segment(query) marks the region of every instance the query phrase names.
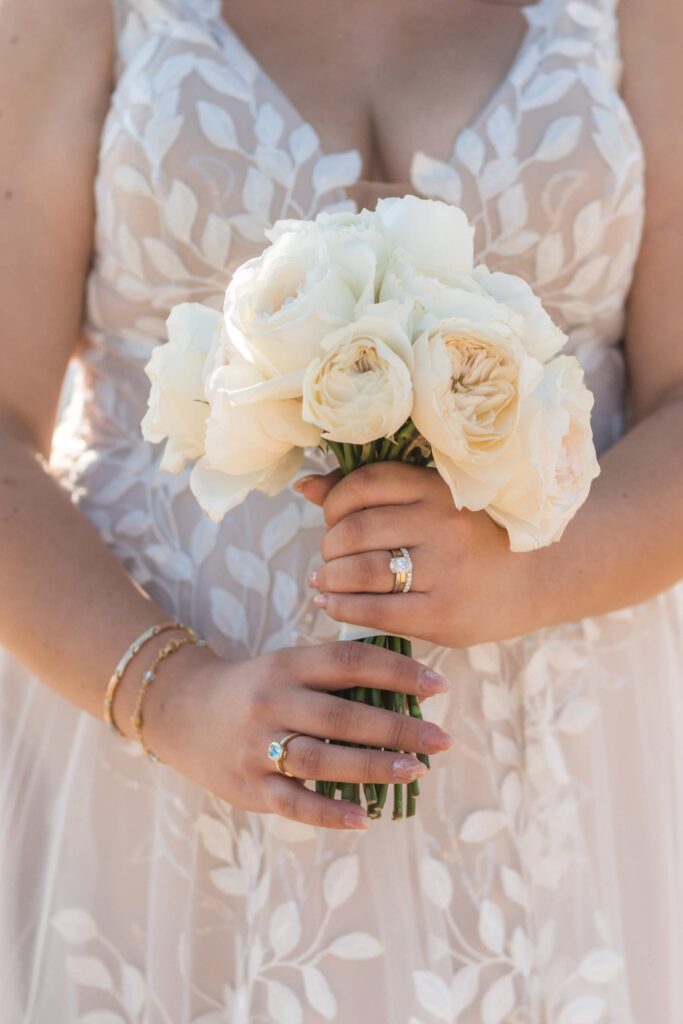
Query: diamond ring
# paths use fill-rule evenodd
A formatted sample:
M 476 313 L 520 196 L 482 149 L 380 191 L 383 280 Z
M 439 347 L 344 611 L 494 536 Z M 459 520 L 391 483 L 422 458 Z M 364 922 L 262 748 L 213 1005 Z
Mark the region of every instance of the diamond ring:
M 293 773 L 287 771 L 284 765 L 287 753 L 287 745 L 293 738 L 303 734 L 299 732 L 292 732 L 285 737 L 280 741 L 272 741 L 269 745 L 267 753 L 268 757 L 275 762 L 278 771 L 282 774 L 288 777 L 294 777 Z
M 406 593 L 411 589 L 413 577 L 413 563 L 409 551 L 405 546 L 397 549 L 391 549 L 391 558 L 389 562 L 389 568 L 395 575 L 392 593 Z

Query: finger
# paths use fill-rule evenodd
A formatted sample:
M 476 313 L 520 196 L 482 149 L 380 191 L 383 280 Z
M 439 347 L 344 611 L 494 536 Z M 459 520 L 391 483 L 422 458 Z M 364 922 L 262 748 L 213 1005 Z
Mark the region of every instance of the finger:
M 417 504 L 398 506 L 383 506 L 352 512 L 326 531 L 321 539 L 320 550 L 325 562 L 349 555 L 404 546 L 410 548 L 423 542 L 429 535 L 429 524 L 424 522 L 423 507 Z
M 302 477 L 293 484 L 293 489 L 299 492 L 308 500 L 317 505 L 322 506 L 327 496 L 342 476 L 340 468 L 327 474 L 312 474 Z
M 314 599 L 314 604 L 323 608 L 330 617 L 338 621 L 368 627 L 390 635 L 414 635 L 416 622 L 432 621 L 436 612 L 433 607 L 426 607 L 427 596 L 422 593 L 416 593 L 412 591 L 406 594 L 365 594 L 319 593 Z
M 284 767 L 299 779 L 361 783 L 379 783 L 408 782 L 424 775 L 428 769 L 413 756 L 351 746 L 343 746 L 333 743 L 326 743 L 319 739 L 302 734 L 289 741 Z
M 316 587 L 320 592 L 392 594 L 395 580 L 395 572 L 389 568 L 392 556 L 390 552 L 382 550 L 334 559 L 315 569 L 307 577 L 309 586 Z M 425 567 L 418 547 L 414 547 L 410 552 L 413 563 L 413 582 L 410 589 L 424 592 L 428 590 Z
M 351 801 L 331 799 L 306 788 L 299 780 L 287 778 L 276 771 L 267 776 L 264 780 L 267 807 L 273 812 L 290 819 L 313 825 L 334 829 L 357 828 L 366 828 L 370 821 L 364 809 Z
M 452 738 L 435 723 L 422 720 L 403 713 L 370 705 L 331 694 L 311 693 L 306 701 L 296 708 L 297 730 L 319 739 L 340 740 L 357 745 L 359 744 L 396 751 L 431 754 L 449 749 L 453 742 Z
M 432 669 L 405 655 L 381 648 L 375 645 L 354 640 L 324 643 L 315 648 L 316 657 L 312 658 L 312 650 L 306 647 L 290 648 L 286 653 L 288 674 L 306 683 L 311 690 L 342 690 L 356 685 L 408 694 L 429 696 L 438 693 L 446 692 L 451 688 L 448 680 Z M 390 595 L 395 600 L 408 601 L 413 595 Z M 285 652 L 279 651 L 279 661 L 281 665 Z
M 437 474 L 435 470 L 399 462 L 390 461 L 369 464 L 360 467 L 339 480 L 328 492 L 323 505 L 325 520 L 328 526 L 332 526 L 351 513 L 360 510 L 377 506 L 411 504 L 424 497 Z

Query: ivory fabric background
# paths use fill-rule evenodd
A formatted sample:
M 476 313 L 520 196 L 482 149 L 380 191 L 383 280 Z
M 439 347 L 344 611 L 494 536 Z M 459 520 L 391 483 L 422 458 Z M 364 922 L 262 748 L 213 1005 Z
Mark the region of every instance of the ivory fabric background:
M 7 1024 L 317 1024 L 328 1021 L 398 1024 L 677 1024 L 683 1017 L 683 669 L 681 588 L 621 612 L 462 651 L 418 643 L 414 654 L 452 679 L 452 693 L 425 706 L 457 741 L 423 783 L 417 819 L 375 822 L 366 834 L 339 834 L 233 808 L 164 765 L 154 766 L 95 719 L 69 704 L 3 654 L 0 658 L 0 991 Z M 139 436 L 148 388 L 143 369 L 172 304 L 190 299 L 220 306 L 228 272 L 264 246 L 263 229 L 279 217 L 311 217 L 322 209 L 355 209 L 351 193 L 363 170 L 357 151 L 323 153 L 318 137 L 222 19 L 219 0 L 113 0 L 117 27 L 116 86 L 103 132 L 97 181 L 96 251 L 87 286 L 86 347 L 53 448 L 52 469 L 135 578 L 171 613 L 194 624 L 229 660 L 336 637 L 336 626 L 312 605 L 304 576 L 317 559 L 322 516 L 289 488 L 273 500 L 254 493 L 218 527 L 203 517 L 181 476 L 159 472 L 159 453 Z M 413 191 L 462 205 L 476 226 L 476 261 L 525 276 L 565 331 L 596 395 L 594 427 L 601 450 L 622 433 L 624 309 L 642 233 L 644 155 L 619 89 L 621 70 L 615 0 L 544 0 L 524 11 L 529 28 L 512 67 L 484 107 L 439 153 L 415 153 Z M 303 471 L 333 464 L 312 454 Z

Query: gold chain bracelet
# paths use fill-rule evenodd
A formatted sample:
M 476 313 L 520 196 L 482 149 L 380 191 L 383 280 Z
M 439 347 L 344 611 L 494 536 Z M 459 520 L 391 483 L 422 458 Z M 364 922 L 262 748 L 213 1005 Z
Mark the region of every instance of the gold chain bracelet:
M 130 719 L 139 742 L 148 758 L 156 763 L 161 762 L 161 758 L 145 744 L 142 733 L 143 720 L 142 709 L 144 700 L 149 684 L 155 680 L 159 665 L 168 657 L 187 644 L 192 644 L 212 650 L 209 644 L 198 636 L 194 631 L 188 629 L 188 635 L 170 640 L 165 646 L 160 649 L 149 668 L 144 672 L 135 709 Z
M 172 629 L 182 629 L 194 635 L 194 631 L 180 622 L 174 621 L 154 625 L 143 632 L 137 639 L 132 642 L 119 661 L 109 681 L 104 699 L 103 717 L 105 721 L 115 733 L 126 739 L 125 735 L 117 726 L 113 716 L 113 701 L 118 686 L 126 670 L 133 659 L 146 643 L 164 631 Z

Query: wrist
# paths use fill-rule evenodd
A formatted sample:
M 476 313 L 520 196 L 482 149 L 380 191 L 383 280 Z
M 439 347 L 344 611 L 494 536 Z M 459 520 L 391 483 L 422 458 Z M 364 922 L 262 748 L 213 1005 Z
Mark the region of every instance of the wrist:
M 192 643 L 185 643 L 159 663 L 153 680 L 147 684 L 141 709 L 142 721 L 142 734 L 146 748 L 157 754 L 162 761 L 176 763 L 185 744 L 192 742 L 191 733 L 194 717 L 189 711 L 199 692 L 206 692 L 209 682 L 227 664 L 208 648 Z M 183 632 L 179 630 L 159 637 L 147 645 L 130 667 L 119 686 L 116 698 L 115 719 L 120 731 L 129 739 L 137 743 L 138 739 L 132 721 L 143 680 L 143 674 L 151 665 L 159 651 L 171 638 L 184 636 Z

